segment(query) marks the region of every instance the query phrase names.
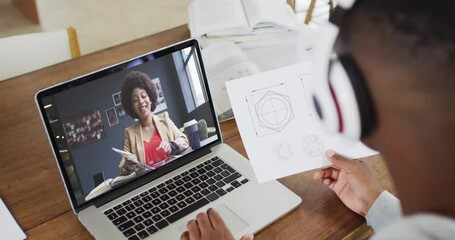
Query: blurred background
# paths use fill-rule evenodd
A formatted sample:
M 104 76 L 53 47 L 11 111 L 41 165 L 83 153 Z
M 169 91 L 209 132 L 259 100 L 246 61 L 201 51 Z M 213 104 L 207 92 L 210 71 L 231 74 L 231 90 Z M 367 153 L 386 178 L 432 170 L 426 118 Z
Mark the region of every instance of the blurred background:
M 165 30 L 187 23 L 188 19 L 187 9 L 191 0 L 136 0 L 132 1 L 126 0 L 42 0 L 0 0 L 0 38 L 21 34 L 49 31 L 60 30 L 72 26 L 76 29 L 80 48 L 82 55 Z

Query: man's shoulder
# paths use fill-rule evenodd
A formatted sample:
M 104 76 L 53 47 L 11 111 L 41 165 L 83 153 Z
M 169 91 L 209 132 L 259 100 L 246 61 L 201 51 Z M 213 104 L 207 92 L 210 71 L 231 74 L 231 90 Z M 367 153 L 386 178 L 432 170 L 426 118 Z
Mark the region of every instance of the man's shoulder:
M 428 213 L 423 213 L 404 217 L 394 222 L 375 234 L 372 239 L 374 240 L 389 239 L 452 239 L 455 234 L 455 219 L 446 217 L 445 216 Z

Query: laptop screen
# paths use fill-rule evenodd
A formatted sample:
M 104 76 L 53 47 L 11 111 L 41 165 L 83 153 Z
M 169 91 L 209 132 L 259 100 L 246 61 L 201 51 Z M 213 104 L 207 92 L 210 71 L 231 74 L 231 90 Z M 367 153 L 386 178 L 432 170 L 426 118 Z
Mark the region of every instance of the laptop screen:
M 137 182 L 141 179 L 143 184 L 197 158 L 211 146 L 220 142 L 221 137 L 210 96 L 198 44 L 196 40 L 189 40 L 106 68 L 41 91 L 37 95 L 36 99 L 55 155 L 70 198 L 75 210 L 82 208 L 106 196 L 115 196 L 114 192 L 126 192 L 131 190 L 132 183 Z

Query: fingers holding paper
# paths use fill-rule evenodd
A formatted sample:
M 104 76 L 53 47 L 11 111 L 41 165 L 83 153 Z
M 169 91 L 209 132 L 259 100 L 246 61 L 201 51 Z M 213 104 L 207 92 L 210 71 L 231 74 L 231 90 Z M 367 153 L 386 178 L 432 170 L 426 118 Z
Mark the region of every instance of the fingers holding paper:
M 331 150 L 327 150 L 326 155 L 333 165 L 331 167 L 319 170 L 314 173 L 313 178 L 319 181 L 333 190 L 344 204 L 349 208 L 360 215 L 365 216 L 373 203 L 383 190 L 383 189 L 371 168 L 364 162 L 360 160 L 350 160 L 338 154 Z
M 138 168 L 137 163 L 133 161 L 126 158 L 124 158 L 124 162 L 121 168 L 121 175 L 127 175 L 134 171 Z

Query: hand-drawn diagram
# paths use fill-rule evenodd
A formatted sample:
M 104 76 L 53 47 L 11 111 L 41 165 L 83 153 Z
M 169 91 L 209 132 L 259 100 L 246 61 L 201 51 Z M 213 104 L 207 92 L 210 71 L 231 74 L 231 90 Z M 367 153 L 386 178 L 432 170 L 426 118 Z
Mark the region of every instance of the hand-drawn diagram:
M 324 144 L 323 140 L 319 137 L 315 135 L 307 135 L 303 140 L 303 147 L 304 153 L 313 157 L 314 157 L 318 156 L 322 154 L 324 149 Z
M 293 119 L 294 115 L 288 94 L 286 89 L 286 85 L 283 83 L 269 87 L 252 91 L 246 98 L 250 113 L 254 124 L 255 130 L 257 136 L 263 136 L 282 131 Z
M 340 135 L 339 138 L 340 142 L 346 147 L 352 148 L 360 142 L 357 140 L 353 140 L 349 138 L 342 135 Z
M 280 143 L 275 143 L 272 150 L 273 152 L 274 157 L 279 160 L 280 160 L 285 164 L 290 162 L 294 154 L 293 151 L 292 147 L 289 143 L 285 142 L 278 142 Z
M 311 93 L 308 86 L 309 86 L 310 82 L 309 84 L 310 79 L 309 78 L 310 74 L 303 74 L 299 76 L 300 82 L 301 82 L 305 97 L 306 103 L 306 108 L 308 112 L 310 121 L 317 120 L 317 114 L 313 111 L 315 111 L 311 104 L 312 102 L 312 98 Z

